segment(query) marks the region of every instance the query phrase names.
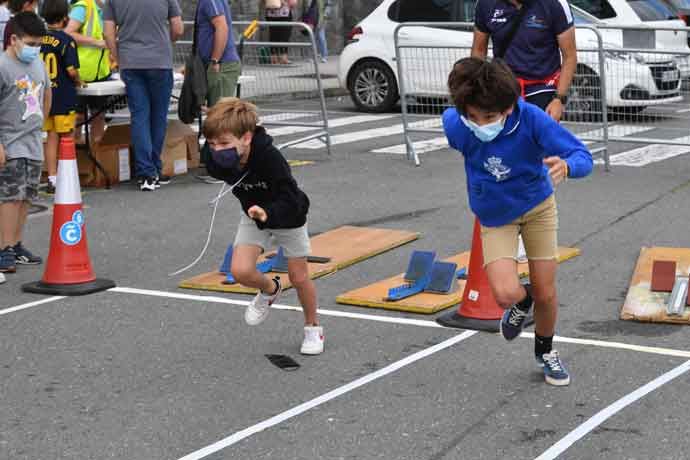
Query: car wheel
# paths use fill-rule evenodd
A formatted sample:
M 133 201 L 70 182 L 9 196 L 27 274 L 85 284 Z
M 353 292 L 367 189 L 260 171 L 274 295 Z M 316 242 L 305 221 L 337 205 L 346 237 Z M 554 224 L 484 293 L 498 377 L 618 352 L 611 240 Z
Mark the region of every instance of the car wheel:
M 598 75 L 592 70 L 587 67 L 582 66 L 578 66 L 572 81 L 570 93 L 565 109 L 565 119 L 570 121 L 595 122 L 602 120 L 602 105 L 600 79 Z
M 371 60 L 361 62 L 355 66 L 350 75 L 348 87 L 352 100 L 359 110 L 365 112 L 378 113 L 390 111 L 393 108 L 399 97 L 397 83 L 394 75 L 390 68 L 385 64 L 379 61 Z

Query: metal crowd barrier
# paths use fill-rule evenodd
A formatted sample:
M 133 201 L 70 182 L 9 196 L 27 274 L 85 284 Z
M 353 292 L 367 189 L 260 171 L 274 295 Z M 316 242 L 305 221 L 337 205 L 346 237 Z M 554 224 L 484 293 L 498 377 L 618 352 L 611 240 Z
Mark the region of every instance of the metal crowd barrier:
M 331 148 L 326 103 L 314 34 L 309 26 L 300 22 L 258 22 L 256 33 L 249 38 L 243 38 L 243 31 L 252 25 L 252 22 L 238 21 L 233 23 L 236 46 L 241 56 L 242 68 L 239 95 L 242 99 L 255 103 L 259 109 L 262 126 L 279 127 L 268 131 L 276 135 L 287 136 L 291 139 L 281 144 L 279 148 L 286 148 L 313 139 L 323 142 L 330 156 Z M 186 38 L 176 43 L 174 58 L 175 65 L 178 70 L 182 69 L 185 61 L 191 52 L 193 23 L 185 22 Z M 271 27 L 291 29 L 290 40 L 285 42 L 268 42 L 268 29 Z M 298 100 L 319 98 L 319 108 L 314 110 L 303 110 Z
M 413 140 L 413 134 L 441 134 L 436 138 L 427 141 L 431 144 L 443 143 L 443 130 L 440 118 L 443 110 L 453 105 L 448 95 L 447 80 L 453 65 L 459 59 L 470 56 L 474 23 L 400 23 L 395 29 L 394 38 L 396 54 L 398 85 L 400 93 L 405 142 L 408 158 L 419 166 L 420 162 Z M 608 122 L 606 81 L 604 77 L 606 67 L 601 33 L 592 26 L 578 26 L 578 34 L 581 29 L 591 35 L 592 48 L 578 50 L 579 63 L 571 90 L 571 97 L 566 108 L 564 124 L 583 140 L 603 144 L 589 148 L 594 154 L 601 154 L 608 169 L 609 161 L 607 146 Z M 428 32 L 418 34 L 420 28 L 442 29 L 430 39 Z M 458 40 L 456 36 L 448 35 L 448 31 L 467 32 L 466 40 Z M 454 42 L 445 45 L 443 41 Z

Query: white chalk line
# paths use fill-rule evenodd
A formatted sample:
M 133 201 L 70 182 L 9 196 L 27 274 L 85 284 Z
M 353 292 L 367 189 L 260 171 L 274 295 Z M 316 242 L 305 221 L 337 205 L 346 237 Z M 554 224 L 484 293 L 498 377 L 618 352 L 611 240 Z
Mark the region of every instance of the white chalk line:
M 690 370 L 690 360 L 686 362 L 616 401 L 596 414 L 571 432 L 535 459 L 536 460 L 552 460 L 556 458 L 580 439 L 587 435 L 597 427 L 616 414 L 628 406 L 672 380 L 682 375 Z
M 476 331 L 466 331 L 461 334 L 395 362 L 383 368 L 335 389 L 261 422 L 244 429 L 179 459 L 180 460 L 199 460 L 239 442 L 251 436 L 304 413 L 314 408 L 376 380 L 395 372 L 402 368 L 452 346 L 476 334 Z
M 599 340 L 555 336 L 553 340 L 558 343 L 567 343 L 581 345 L 586 345 L 668 356 L 678 357 L 690 359 L 690 351 L 646 346 Z M 206 302 L 211 302 L 242 306 L 248 305 L 249 301 L 244 301 L 215 296 L 205 296 L 144 289 L 121 287 L 111 288 L 110 292 L 161 297 Z M 324 309 L 319 309 L 319 315 L 364 320 L 422 327 L 449 329 L 431 320 L 422 320 L 389 316 L 374 315 Z M 301 307 L 273 303 L 272 308 L 279 310 L 296 311 L 302 312 Z M 522 332 L 521 338 L 534 338 L 534 334 L 530 332 Z

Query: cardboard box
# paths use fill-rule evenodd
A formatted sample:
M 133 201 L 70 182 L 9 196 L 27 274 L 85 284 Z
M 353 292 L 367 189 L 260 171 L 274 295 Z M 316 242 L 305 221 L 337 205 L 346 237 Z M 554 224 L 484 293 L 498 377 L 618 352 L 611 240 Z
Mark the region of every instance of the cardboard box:
M 184 141 L 185 149 L 185 153 L 187 161 L 186 167 L 183 174 L 189 169 L 199 167 L 200 154 L 197 133 L 187 125 L 178 120 L 172 120 L 168 122 L 166 134 L 166 138 L 164 150 L 162 157 L 166 156 L 166 151 L 174 149 L 180 149 L 179 144 Z M 181 162 L 178 157 L 178 170 L 182 171 Z M 164 171 L 164 175 L 169 175 Z M 165 163 L 164 168 L 165 171 Z
M 178 120 L 170 120 L 168 123 L 163 151 L 161 155 L 163 174 L 171 176 L 176 175 L 186 174 L 189 168 L 194 168 L 199 166 L 199 150 L 197 134 L 187 125 Z M 111 146 L 129 144 L 131 136 L 131 128 L 129 124 L 122 125 L 110 125 L 106 131 L 101 144 Z M 134 154 L 134 149 L 132 146 L 131 150 Z M 130 162 L 133 166 L 134 161 Z
M 131 155 L 129 146 L 124 144 L 118 145 L 108 145 L 98 144 L 92 147 L 91 158 L 88 154 L 85 146 L 79 146 L 77 149 L 77 160 L 80 182 L 81 186 L 92 187 L 106 187 L 108 184 L 113 185 L 131 180 Z M 103 170 L 98 167 L 94 161 L 94 158 L 100 164 Z

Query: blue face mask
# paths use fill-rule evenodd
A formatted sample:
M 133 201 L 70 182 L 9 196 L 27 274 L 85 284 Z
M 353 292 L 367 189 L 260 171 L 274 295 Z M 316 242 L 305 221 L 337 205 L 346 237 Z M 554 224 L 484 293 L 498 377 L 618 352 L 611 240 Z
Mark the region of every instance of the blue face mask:
M 220 150 L 211 149 L 211 154 L 213 159 L 221 168 L 235 170 L 239 170 L 239 161 L 240 159 L 238 151 L 236 148 L 229 148 Z
M 489 142 L 495 139 L 500 133 L 503 130 L 505 121 L 505 116 L 494 122 L 481 126 L 472 121 L 467 119 L 463 116 L 461 116 L 461 120 L 467 128 L 469 128 L 478 139 L 483 142 Z
M 17 58 L 21 61 L 26 64 L 31 64 L 39 56 L 41 47 L 35 46 L 24 45 L 19 53 L 18 52 Z

